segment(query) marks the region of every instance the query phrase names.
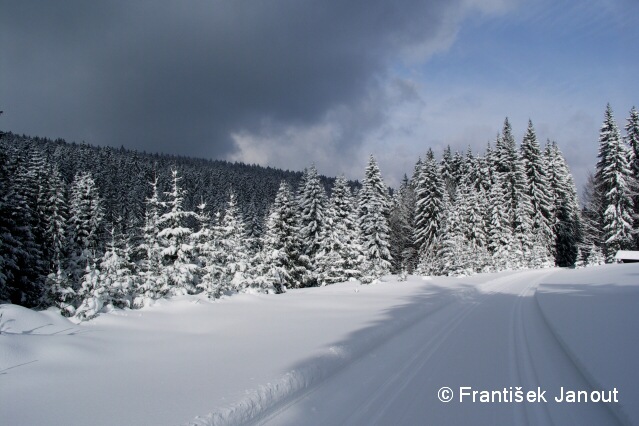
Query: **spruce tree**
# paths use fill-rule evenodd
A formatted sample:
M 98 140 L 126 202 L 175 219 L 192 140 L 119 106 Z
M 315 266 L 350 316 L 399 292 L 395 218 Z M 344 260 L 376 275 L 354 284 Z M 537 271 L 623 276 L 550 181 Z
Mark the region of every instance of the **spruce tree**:
M 555 239 L 553 217 L 554 219 L 553 205 L 550 196 L 550 190 L 544 160 L 535 132 L 532 122 L 529 120 L 528 127 L 521 146 L 521 154 L 523 162 L 524 172 L 527 179 L 527 194 L 530 200 L 532 209 L 532 232 L 536 235 L 538 243 L 550 250 L 554 249 L 554 245 Z
M 486 231 L 485 211 L 488 207 L 488 202 L 487 197 L 483 189 L 478 190 L 474 188 L 471 182 L 473 171 L 468 168 L 458 187 L 458 198 L 455 204 L 455 208 L 459 213 L 461 222 L 460 224 L 464 238 L 464 244 L 470 252 L 468 272 L 483 272 L 489 269 L 491 263 L 488 248 L 488 239 Z
M 104 211 L 101 198 L 94 180 L 90 173 L 77 174 L 72 183 L 69 207 L 69 218 L 67 231 L 69 251 L 69 258 L 68 271 L 75 290 L 79 289 L 80 283 L 86 274 L 86 265 L 94 263 L 101 255 Z
M 392 199 L 389 217 L 390 239 L 390 249 L 393 260 L 392 265 L 392 273 L 399 273 L 403 271 L 410 272 L 414 269 L 416 261 L 416 254 L 413 237 L 414 229 L 415 199 L 415 192 L 412 184 L 405 174 L 399 189 L 394 193 Z
M 515 243 L 508 213 L 505 208 L 507 199 L 506 194 L 506 188 L 503 186 L 501 174 L 496 174 L 488 198 L 490 207 L 488 216 L 487 231 L 488 248 L 492 258 L 491 265 L 491 269 L 496 272 L 513 268 L 519 256 L 519 252 Z
M 80 287 L 77 293 L 81 302 L 75 313 L 75 317 L 82 321 L 85 321 L 96 317 L 110 300 L 108 289 L 100 282 L 99 275 L 99 271 L 95 263 L 87 261 L 84 274 L 81 283 Z
M 507 118 L 504 122 L 502 133 L 497 142 L 495 156 L 495 170 L 500 175 L 504 187 L 505 205 L 518 250 L 513 252 L 521 256 L 515 261 L 514 267 L 524 267 L 530 260 L 530 254 L 533 245 L 531 240 L 532 222 L 532 206 L 530 198 L 527 193 L 527 181 L 522 160 L 516 148 L 511 126 Z
M 589 173 L 583 191 L 582 225 L 581 229 L 582 235 L 582 250 L 588 252 L 589 247 L 593 244 L 601 247 L 603 239 L 603 233 L 600 225 L 603 221 L 601 214 L 603 211 L 603 204 L 604 198 L 602 192 L 598 187 L 593 173 Z
M 322 232 L 320 246 L 317 257 L 317 267 L 318 279 L 321 285 L 345 281 L 352 278 L 361 278 L 361 273 L 363 253 L 359 240 L 359 233 L 354 219 L 353 198 L 347 182 L 344 176 L 340 176 L 335 181 L 332 190 L 332 196 L 326 214 L 326 224 Z
M 115 229 L 110 229 L 111 239 L 100 264 L 99 273 L 99 285 L 107 290 L 103 302 L 106 305 L 112 305 L 119 308 L 129 308 L 132 304 L 132 296 L 136 286 L 135 280 L 136 272 L 130 257 L 130 247 L 128 241 L 121 235 L 116 235 Z
M 151 195 L 146 200 L 146 207 L 141 241 L 139 248 L 141 253 L 140 266 L 140 276 L 138 281 L 138 285 L 133 303 L 135 307 L 141 307 L 162 296 L 167 294 L 169 290 L 168 282 L 162 271 L 162 248 L 159 235 L 160 229 L 160 217 L 163 208 L 163 204 L 160 200 L 158 190 L 158 179 L 156 176 L 151 183 Z
M 163 272 L 167 277 L 171 295 L 180 295 L 194 292 L 196 283 L 197 266 L 194 259 L 195 254 L 191 239 L 192 230 L 188 226 L 187 221 L 194 218 L 194 212 L 184 210 L 184 192 L 180 187 L 179 183 L 181 179 L 178 175 L 178 170 L 172 169 L 172 190 L 165 193 L 167 210 L 159 218 L 158 223 L 160 230 L 158 235 L 162 249 Z
M 588 256 L 586 262 L 586 266 L 596 266 L 601 265 L 605 263 L 605 259 L 600 247 L 595 245 L 592 245 Z
M 219 227 L 218 239 L 218 243 L 224 256 L 223 261 L 223 272 L 221 279 L 223 286 L 236 291 L 246 288 L 249 284 L 247 273 L 250 261 L 249 250 L 246 243 L 246 235 L 245 224 L 237 206 L 236 197 L 233 191 L 231 191 L 225 213 Z
M 431 151 L 430 150 L 426 159 L 423 163 L 415 185 L 415 215 L 414 242 L 416 248 L 422 257 L 428 251 L 432 252 L 435 239 L 439 232 L 445 215 L 444 208 L 444 200 L 447 196 L 445 185 Z
M 359 196 L 359 221 L 363 248 L 371 265 L 371 274 L 375 277 L 379 277 L 390 272 L 391 264 L 391 257 L 389 249 L 389 234 L 388 219 L 389 208 L 388 191 L 382 179 L 380 171 L 375 160 L 371 154 Z
M 463 221 L 463 213 L 459 208 L 458 203 L 447 203 L 447 213 L 438 239 L 440 243 L 438 247 L 438 273 L 442 275 L 453 276 L 464 276 L 473 274 L 473 253 L 468 241 L 464 236 Z
M 629 148 L 630 156 L 630 165 L 632 178 L 631 191 L 633 195 L 634 211 L 634 234 L 635 248 L 639 250 L 639 113 L 635 107 L 633 106 L 628 117 L 626 127 L 625 125 L 626 135 L 625 140 Z
M 454 196 L 456 186 L 455 181 L 454 171 L 453 156 L 452 151 L 450 145 L 445 148 L 440 165 L 440 178 L 442 182 L 444 189 L 448 191 L 449 198 Z M 426 160 L 434 159 L 434 154 L 433 156 L 432 150 L 429 149 Z
M 44 232 L 48 247 L 47 254 L 49 262 L 49 271 L 55 273 L 62 264 L 66 256 L 66 238 L 65 233 L 68 216 L 68 205 L 66 195 L 66 186 L 59 171 L 58 167 L 54 164 L 51 168 L 48 180 L 48 185 L 45 189 L 45 204 L 43 208 L 44 214 L 45 227 Z
M 544 156 L 546 173 L 548 177 L 549 194 L 553 204 L 553 224 L 555 232 L 554 250 L 553 251 L 556 265 L 563 267 L 572 266 L 577 259 L 578 246 L 583 243 L 584 224 L 582 218 L 576 188 L 567 164 L 555 141 L 546 145 Z M 592 237 L 598 241 L 599 237 Z
M 30 258 L 29 254 L 24 247 L 25 242 L 24 237 L 32 238 L 28 228 L 20 225 L 24 213 L 29 213 L 18 209 L 19 203 L 19 195 L 14 192 L 13 188 L 2 188 L 2 193 L 0 197 L 0 300 L 15 303 L 20 303 L 24 300 L 23 295 L 23 284 L 28 283 L 28 277 L 23 277 L 24 272 L 20 265 L 28 265 Z
M 628 249 L 632 247 L 633 220 L 632 216 L 634 209 L 631 191 L 632 178 L 630 162 L 630 156 L 627 147 L 622 141 L 609 103 L 606 109 L 604 121 L 600 132 L 598 160 L 595 176 L 597 186 L 603 195 L 603 209 L 601 213 L 602 221 L 604 255 L 607 262 L 612 262 L 617 251 L 621 249 Z
M 299 226 L 300 238 L 302 242 L 304 255 L 307 256 L 313 268 L 315 263 L 315 258 L 320 246 L 320 238 L 325 220 L 325 213 L 327 201 L 325 191 L 319 179 L 316 168 L 313 165 L 305 171 L 300 189 L 298 202 L 299 204 Z
M 225 262 L 226 255 L 223 248 L 220 243 L 221 227 L 217 223 L 213 223 L 210 216 L 207 212 L 205 202 L 197 206 L 196 217 L 198 225 L 198 230 L 191 235 L 191 240 L 195 250 L 199 274 L 197 288 L 201 289 L 205 294 L 211 298 L 217 298 L 229 289 L 223 279 L 226 267 Z M 221 217 L 217 213 L 217 222 L 221 222 Z
M 308 280 L 310 266 L 306 258 L 302 253 L 301 243 L 299 239 L 298 226 L 296 215 L 296 205 L 288 183 L 282 181 L 266 223 L 266 230 L 263 240 L 263 274 L 270 285 L 277 293 L 281 293 L 287 288 L 296 288 L 303 287 Z

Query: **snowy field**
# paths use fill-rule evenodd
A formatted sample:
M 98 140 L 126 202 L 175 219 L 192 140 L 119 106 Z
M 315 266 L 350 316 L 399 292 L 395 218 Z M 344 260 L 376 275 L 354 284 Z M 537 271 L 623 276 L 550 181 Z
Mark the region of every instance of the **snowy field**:
M 412 278 L 398 283 L 393 276 L 375 284 L 342 283 L 326 287 L 294 290 L 282 295 L 242 294 L 213 301 L 188 296 L 161 301 L 141 310 L 116 311 L 76 325 L 50 311 L 35 312 L 13 305 L 0 306 L 0 416 L 3 425 L 179 425 L 266 424 L 270 425 L 561 424 L 600 425 L 639 424 L 639 375 L 637 367 L 639 316 L 639 265 L 609 265 L 573 271 L 554 269 L 486 274 L 465 278 Z M 493 391 L 511 387 L 529 390 L 545 389 L 548 403 L 473 403 L 469 396 L 460 402 L 459 387 Z M 555 403 L 561 387 L 572 390 L 618 390 L 619 403 Z M 438 400 L 438 389 L 450 386 L 455 398 L 447 404 Z

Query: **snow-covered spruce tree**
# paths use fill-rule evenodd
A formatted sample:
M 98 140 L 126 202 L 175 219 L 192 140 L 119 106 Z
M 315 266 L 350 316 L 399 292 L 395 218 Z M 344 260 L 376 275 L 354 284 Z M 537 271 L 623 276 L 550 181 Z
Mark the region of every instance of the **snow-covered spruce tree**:
M 540 148 L 532 122 L 529 120 L 528 127 L 521 146 L 521 155 L 523 162 L 524 173 L 527 179 L 527 194 L 530 200 L 532 209 L 532 231 L 538 244 L 549 250 L 554 251 L 555 240 L 554 225 L 554 215 L 552 199 L 543 156 Z
M 184 200 L 184 193 L 179 184 L 180 179 L 177 169 L 172 169 L 172 190 L 165 193 L 167 210 L 159 218 L 158 223 L 160 230 L 158 234 L 163 262 L 163 271 L 168 281 L 169 293 L 173 295 L 181 295 L 194 292 L 197 269 L 194 250 L 191 240 L 192 231 L 187 225 L 187 220 L 194 217 L 195 213 L 191 211 L 186 211 L 183 206 Z
M 606 262 L 612 262 L 617 251 L 621 249 L 630 249 L 633 245 L 633 221 L 632 217 L 634 209 L 631 191 L 632 176 L 630 165 L 630 157 L 627 146 L 623 143 L 613 116 L 612 108 L 607 104 L 604 121 L 600 132 L 598 160 L 595 176 L 596 185 L 603 194 L 603 212 L 601 212 L 604 240 L 603 245 Z
M 390 239 L 390 248 L 392 260 L 392 273 L 398 273 L 405 272 L 410 273 L 414 270 L 417 259 L 417 254 L 414 248 L 414 241 L 413 237 L 414 225 L 415 203 L 415 192 L 412 184 L 405 174 L 399 189 L 394 193 L 392 199 L 389 217 Z
M 40 287 L 37 274 L 28 267 L 41 259 L 41 253 L 33 235 L 31 224 L 33 212 L 26 198 L 15 183 L 4 181 L 2 198 L 0 200 L 0 262 L 2 266 L 0 273 L 0 299 L 9 301 L 13 303 L 31 307 L 39 305 Z M 26 172 L 22 168 L 18 168 L 18 177 Z
M 588 256 L 586 262 L 586 266 L 596 266 L 601 265 L 605 263 L 605 259 L 600 247 L 595 245 L 592 245 Z
M 245 218 L 247 238 L 247 243 L 251 256 L 253 256 L 261 250 L 261 237 L 263 233 L 263 226 L 264 228 L 263 218 L 258 213 L 255 200 L 253 198 L 248 206 L 248 210 L 246 213 Z
M 17 184 L 22 195 L 24 197 L 32 211 L 32 221 L 30 225 L 37 245 L 41 248 L 43 255 L 46 255 L 46 244 L 44 235 L 46 226 L 45 221 L 45 204 L 46 206 L 45 193 L 46 189 L 49 185 L 48 178 L 49 165 L 46 161 L 44 155 L 37 149 L 28 154 L 22 170 L 24 172 L 17 175 Z
M 500 173 L 506 176 L 512 175 L 514 166 L 518 158 L 514 136 L 512 134 L 512 128 L 507 117 L 504 122 L 501 134 L 498 135 L 496 142 L 494 154 L 493 158 L 495 170 Z
M 201 203 L 197 206 L 196 217 L 198 225 L 197 231 L 192 233 L 191 238 L 191 242 L 195 250 L 195 257 L 198 268 L 199 275 L 196 286 L 204 292 L 209 298 L 219 298 L 228 288 L 223 285 L 222 277 L 225 270 L 225 255 L 219 241 L 219 237 L 221 233 L 220 226 L 212 222 L 210 215 L 206 212 L 206 203 Z M 217 222 L 221 222 L 221 215 L 216 213 Z
M 261 275 L 265 277 L 266 281 L 277 293 L 281 293 L 287 288 L 296 288 L 303 287 L 308 280 L 310 266 L 302 251 L 296 216 L 296 204 L 288 184 L 283 180 L 271 209 L 266 224 L 266 230 L 263 240 L 263 267 Z
M 44 204 L 45 236 L 48 248 L 47 253 L 49 257 L 49 271 L 55 273 L 62 265 L 63 261 L 66 257 L 66 238 L 65 233 L 68 216 L 68 206 L 66 196 L 66 186 L 59 171 L 58 166 L 54 164 L 51 168 L 48 178 L 48 185 L 45 189 L 44 196 Z
M 440 177 L 443 186 L 445 190 L 447 190 L 449 198 L 454 198 L 455 191 L 456 185 L 454 174 L 453 154 L 450 145 L 445 148 L 439 168 L 440 172 Z M 427 159 L 434 159 L 434 154 L 430 148 L 427 155 Z
M 12 217 L 11 221 L 15 226 L 11 232 L 17 241 L 20 248 L 15 254 L 17 262 L 12 273 L 13 277 L 12 290 L 11 302 L 30 307 L 42 306 L 45 293 L 45 279 L 48 266 L 44 256 L 44 235 L 42 219 L 39 208 L 41 176 L 35 176 L 39 173 L 33 171 L 34 166 L 30 160 L 17 167 L 14 180 L 10 185 L 6 200 L 9 209 L 8 214 Z
M 245 225 L 242 217 L 237 205 L 235 193 L 231 191 L 225 213 L 219 226 L 218 241 L 223 258 L 223 268 L 220 278 L 222 287 L 237 291 L 247 288 L 251 283 L 247 276 L 250 260 L 249 250 L 247 244 Z
M 325 191 L 319 179 L 317 171 L 313 164 L 309 169 L 305 170 L 300 189 L 298 198 L 299 208 L 299 231 L 304 255 L 309 259 L 312 269 L 315 269 L 315 258 L 320 246 L 320 237 L 325 221 L 325 212 L 327 203 L 327 199 Z M 316 285 L 316 277 L 313 276 L 309 285 Z
M 159 198 L 158 189 L 158 180 L 157 177 L 150 183 L 152 189 L 150 197 L 146 199 L 146 207 L 141 242 L 139 249 L 142 254 L 140 261 L 139 276 L 138 285 L 135 291 L 135 296 L 133 302 L 134 307 L 141 307 L 158 298 L 167 294 L 169 290 L 168 281 L 166 277 L 162 272 L 162 248 L 159 235 L 160 229 L 160 216 L 162 212 L 163 205 Z
M 583 239 L 583 227 L 578 196 L 573 179 L 563 155 L 555 142 L 548 142 L 545 149 L 544 162 L 548 179 L 549 195 L 553 203 L 553 226 L 555 230 L 554 255 L 556 265 L 563 267 L 572 266 L 577 259 L 577 250 Z
M 106 289 L 106 293 L 102 293 L 102 301 L 104 305 L 112 305 L 119 308 L 131 307 L 132 303 L 132 296 L 136 286 L 135 279 L 137 275 L 134 266 L 130 258 L 130 246 L 127 240 L 120 235 L 116 235 L 115 230 L 111 229 L 110 233 L 111 237 L 106 250 L 99 267 L 99 287 Z
M 603 221 L 601 214 L 603 211 L 603 204 L 604 198 L 601 190 L 597 187 L 595 178 L 593 173 L 589 173 L 583 191 L 583 207 L 581 213 L 582 223 L 581 221 L 582 242 L 580 246 L 585 253 L 589 253 L 591 245 L 601 246 L 603 239 L 603 233 L 600 225 Z
M 501 136 L 498 137 L 495 154 L 496 161 L 495 165 L 497 174 L 500 174 L 505 191 L 505 205 L 517 245 L 521 247 L 521 257 L 516 263 L 515 267 L 525 267 L 530 259 L 530 253 L 532 249 L 531 231 L 532 227 L 532 205 L 526 189 L 527 181 L 521 158 L 516 147 L 510 124 L 506 117 Z
M 456 151 L 453 156 L 452 161 L 452 169 L 451 169 L 453 177 L 455 188 L 457 188 L 460 182 L 462 177 L 465 173 L 465 160 L 462 154 L 458 151 Z M 451 200 L 456 199 L 456 189 L 451 195 Z
M 77 298 L 77 295 L 66 273 L 62 269 L 62 265 L 58 265 L 57 272 L 49 274 L 46 281 L 47 285 L 48 293 L 47 299 L 50 304 L 60 309 L 62 315 L 69 317 L 74 315 L 76 311 L 75 303 Z
M 470 167 L 475 167 L 475 164 L 466 169 L 466 173 L 460 182 L 457 191 L 458 196 L 454 207 L 459 213 L 461 222 L 460 224 L 464 238 L 464 242 L 470 252 L 470 261 L 469 268 L 470 272 L 484 272 L 489 270 L 492 263 L 488 250 L 488 238 L 486 232 L 486 226 L 484 212 L 488 207 L 488 202 L 487 197 L 483 189 L 477 190 L 472 184 L 473 173 Z
M 501 174 L 495 174 L 491 190 L 488 196 L 489 204 L 489 210 L 487 228 L 488 249 L 492 257 L 491 266 L 491 270 L 496 272 L 511 269 L 515 267 L 521 256 L 519 249 L 515 243 L 509 217 L 506 208 L 506 190 L 502 183 Z
M 319 283 L 323 285 L 346 281 L 352 278 L 360 278 L 363 256 L 362 250 L 359 241 L 359 232 L 354 220 L 353 198 L 347 182 L 344 176 L 340 176 L 335 180 L 332 192 L 332 196 L 325 217 L 325 221 L 320 240 L 320 248 L 316 257 L 316 267 Z
M 77 293 L 81 302 L 75 313 L 75 317 L 82 321 L 88 320 L 94 318 L 97 314 L 101 312 L 106 303 L 110 301 L 108 289 L 102 285 L 99 279 L 99 271 L 94 263 L 87 261 L 80 288 Z
M 631 187 L 631 192 L 633 193 L 634 213 L 634 233 L 635 248 L 639 250 L 639 113 L 635 107 L 633 106 L 627 119 L 627 123 L 625 127 L 626 133 L 625 140 L 629 147 L 630 157 L 631 174 L 633 179 L 633 183 Z
M 390 272 L 391 262 L 391 257 L 389 249 L 389 235 L 388 218 L 389 208 L 388 191 L 382 179 L 380 170 L 375 160 L 371 154 L 359 195 L 359 221 L 363 248 L 370 263 L 370 272 L 373 277 L 379 277 Z
M 48 178 L 48 185 L 44 191 L 44 202 L 45 236 L 48 246 L 49 273 L 46 279 L 46 304 L 57 306 L 65 316 L 72 316 L 75 312 L 74 302 L 77 297 L 65 268 L 67 256 L 67 240 L 66 233 L 68 217 L 68 205 L 66 195 L 66 186 L 59 171 L 57 164 L 52 164 Z
M 585 267 L 586 265 L 586 258 L 581 248 L 582 247 L 579 247 L 577 253 L 576 260 L 574 265 L 576 269 L 580 269 Z
M 469 241 L 464 237 L 463 220 L 463 212 L 461 212 L 458 205 L 451 203 L 447 203 L 447 212 L 439 238 L 440 243 L 438 249 L 439 274 L 450 276 L 462 276 L 471 275 L 474 271 L 474 265 L 473 258 L 475 254 L 470 246 Z M 457 187 L 458 195 L 463 195 L 459 192 L 461 187 Z
M 482 157 L 475 158 L 475 164 L 474 171 L 471 177 L 472 178 L 471 182 L 472 186 L 478 191 L 484 191 L 484 193 L 488 194 L 492 185 L 493 172 L 490 160 L 488 156 L 491 149 L 488 143 L 486 155 Z
M 420 264 L 424 263 L 422 258 L 426 258 L 431 259 L 435 253 L 435 241 L 445 217 L 444 206 L 444 201 L 448 196 L 446 188 L 433 154 L 430 149 L 417 176 L 417 180 L 415 184 L 415 220 L 414 235 L 415 247 L 419 252 Z M 434 271 L 430 271 L 419 270 L 423 274 L 429 274 Z M 429 260 L 428 265 L 433 263 Z
M 96 184 L 89 172 L 76 175 L 71 185 L 71 190 L 69 208 L 69 218 L 67 231 L 69 252 L 69 260 L 67 270 L 75 290 L 78 290 L 86 274 L 86 267 L 87 263 L 93 264 L 101 256 L 104 212 Z
M 15 236 L 16 226 L 10 214 L 7 199 L 3 196 L 0 200 L 0 301 L 4 302 L 15 300 L 13 296 L 18 293 L 18 289 L 16 277 L 19 273 L 18 262 L 19 264 L 19 258 L 25 255 L 20 242 Z

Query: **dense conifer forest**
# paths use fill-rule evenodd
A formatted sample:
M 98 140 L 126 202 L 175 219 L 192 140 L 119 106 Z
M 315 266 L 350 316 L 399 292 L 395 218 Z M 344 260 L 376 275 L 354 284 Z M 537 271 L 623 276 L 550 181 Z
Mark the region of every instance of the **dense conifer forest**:
M 367 283 L 388 274 L 459 275 L 525 268 L 570 267 L 611 262 L 617 250 L 638 248 L 639 116 L 633 107 L 622 136 L 608 105 L 599 138 L 599 160 L 584 192 L 583 207 L 563 154 L 556 142 L 539 143 L 532 121 L 518 145 L 507 118 L 497 138 L 481 153 L 444 151 L 439 158 L 430 148 L 396 190 L 387 187 L 375 159 L 371 155 L 361 183 L 321 176 L 312 164 L 302 173 L 250 165 L 146 153 L 4 133 L 0 139 L 0 299 L 30 307 L 58 306 L 64 314 L 86 320 L 107 309 L 140 307 L 156 299 L 172 295 L 200 293 L 214 298 L 235 291 L 283 292 L 290 288 L 323 285 L 354 279 Z

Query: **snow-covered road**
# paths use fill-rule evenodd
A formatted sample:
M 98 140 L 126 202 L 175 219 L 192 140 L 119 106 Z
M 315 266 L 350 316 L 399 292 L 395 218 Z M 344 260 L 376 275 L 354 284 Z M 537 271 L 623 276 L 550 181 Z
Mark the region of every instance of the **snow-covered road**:
M 441 309 L 435 311 L 320 385 L 266 413 L 257 423 L 264 425 L 467 425 L 472 418 L 472 424 L 561 425 L 616 425 L 619 421 L 611 410 L 603 403 L 556 403 L 553 398 L 560 395 L 561 389 L 594 391 L 559 343 L 539 309 L 534 293 L 539 283 L 554 272 L 529 271 L 492 280 L 478 286 L 460 290 L 458 298 Z M 490 403 L 472 402 L 472 396 L 467 396 L 460 402 L 460 387 L 469 387 L 473 390 L 516 390 L 520 386 L 524 392 L 541 388 L 548 402 L 494 402 Z M 438 400 L 438 390 L 446 385 L 454 391 L 453 401 L 445 403 Z

